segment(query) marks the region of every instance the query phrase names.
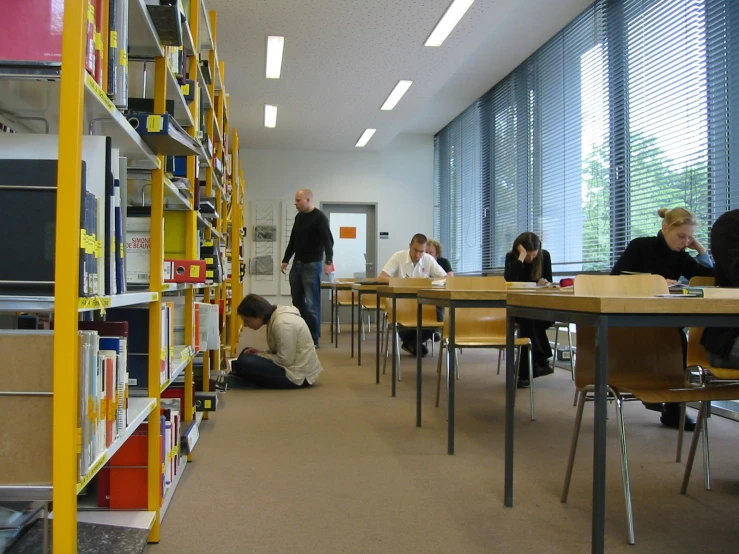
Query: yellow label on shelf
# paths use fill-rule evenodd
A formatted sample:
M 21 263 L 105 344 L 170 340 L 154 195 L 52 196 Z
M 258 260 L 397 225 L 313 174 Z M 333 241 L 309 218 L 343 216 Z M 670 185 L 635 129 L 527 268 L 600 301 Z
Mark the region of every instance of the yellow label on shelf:
M 78 484 L 77 489 L 78 493 L 86 486 L 99 471 L 108 460 L 108 456 L 107 451 L 97 460 L 87 473 Z
M 181 85 L 181 89 L 182 93 L 184 96 L 188 96 L 190 93 L 190 85 L 191 84 L 187 83 L 183 85 Z
M 102 241 L 96 241 L 96 245 L 95 256 L 97 259 L 102 258 L 102 250 L 103 246 Z
M 128 61 L 127 52 L 123 50 L 120 50 L 119 59 L 119 63 L 121 67 L 127 68 L 128 66 Z
M 160 359 L 161 361 L 165 361 L 167 356 L 167 350 L 168 349 L 164 348 L 160 350 Z
M 82 432 L 81 428 L 77 427 L 75 431 L 75 441 L 76 453 L 79 454 L 81 453 L 82 445 Z
M 94 25 L 95 23 L 95 11 L 94 4 L 88 4 L 87 18 L 88 22 Z
M 211 270 L 207 270 L 206 273 L 206 278 L 213 278 L 214 276 L 214 272 Z
M 94 36 L 94 39 L 95 49 L 101 52 L 102 52 L 103 48 L 103 41 L 101 33 L 97 32 L 96 32 Z
M 80 248 L 86 251 L 86 242 L 87 242 L 85 229 L 80 229 Z
M 196 265 L 194 265 L 190 267 L 190 277 L 193 278 L 198 278 L 200 275 L 200 267 Z
M 211 258 L 205 258 L 206 264 L 211 265 L 215 264 L 214 263 L 214 258 L 210 257 Z
M 108 421 L 115 421 L 116 419 L 117 405 L 117 401 L 113 401 L 108 403 L 107 417 Z
M 189 347 L 185 347 L 181 352 L 180 355 L 180 359 L 183 360 L 187 358 L 189 364 L 190 351 Z
M 119 246 L 119 257 L 122 258 L 124 257 L 125 250 L 124 249 L 124 244 L 121 242 Z
M 78 304 L 79 309 L 86 309 L 107 308 L 111 306 L 111 297 L 87 297 L 85 298 L 80 298 Z
M 115 237 L 113 236 L 111 236 L 110 243 L 110 251 L 114 253 L 116 249 L 115 246 Z
M 117 48 L 118 44 L 117 43 L 117 32 L 115 31 L 110 31 L 109 42 L 109 46 L 113 48 Z
M 163 120 L 162 116 L 156 115 L 148 115 L 146 123 L 146 128 L 148 132 L 161 132 L 163 128 Z
M 166 469 L 165 463 L 162 463 L 161 468 L 161 473 L 164 474 Z
M 210 399 L 206 399 L 205 401 L 204 399 L 204 408 L 207 409 L 211 409 L 211 405 L 212 403 Z
M 111 113 L 115 111 L 117 112 L 115 106 L 102 89 L 89 73 L 85 72 L 85 82 L 92 90 L 98 98 Z

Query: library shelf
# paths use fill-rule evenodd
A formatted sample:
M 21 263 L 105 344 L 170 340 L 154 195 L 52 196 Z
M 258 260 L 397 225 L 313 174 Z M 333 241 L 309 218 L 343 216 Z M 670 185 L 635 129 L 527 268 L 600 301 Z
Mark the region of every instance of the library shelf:
M 205 109 L 213 109 L 213 103 L 203 72 L 199 63 L 197 66 L 197 79 L 199 83 L 200 87 L 201 94 L 204 99 L 204 105 Z
M 215 46 L 212 33 L 208 11 L 205 5 L 205 0 L 199 0 L 201 13 L 200 16 L 200 22 L 199 26 L 200 32 L 199 42 L 201 51 L 207 51 L 214 50 Z
M 121 307 L 147 304 L 157 301 L 159 297 L 158 292 L 146 291 L 129 292 L 116 295 L 79 298 L 78 302 L 79 311 L 91 311 L 113 307 Z M 49 312 L 54 310 L 55 298 L 51 296 L 10 296 L 2 295 L 0 299 L 0 312 L 9 311 Z
M 195 55 L 199 53 L 196 49 L 195 44 L 189 23 L 185 17 L 182 22 L 183 47 L 185 52 L 185 56 L 191 56 Z
M 92 479 L 112 456 L 116 453 L 125 442 L 154 409 L 157 405 L 157 399 L 145 397 L 144 398 L 134 397 L 129 397 L 128 418 L 129 423 L 125 431 L 119 438 L 115 440 L 107 450 L 102 453 L 92 465 L 90 469 L 77 484 L 77 492 L 78 494 L 89 484 Z
M 187 456 L 185 455 L 179 457 L 179 463 L 178 472 L 175 476 L 171 484 L 168 488 L 165 494 L 160 510 L 160 522 L 163 520 L 169 507 L 178 485 L 187 466 Z
M 159 163 L 155 155 L 90 75 L 84 72 L 84 94 L 85 132 L 94 129 L 95 133 L 112 137 L 114 145 L 120 149 L 120 155 L 136 162 L 136 166 L 145 169 L 153 169 L 158 167 Z M 0 110 L 22 117 L 40 117 L 55 125 L 59 118 L 59 105 L 60 83 L 59 75 L 33 76 L 20 77 L 16 75 L 6 79 L 0 79 Z M 54 135 L 58 130 L 51 127 L 50 131 Z
M 82 509 L 77 512 L 77 521 L 80 523 L 87 523 L 120 527 L 127 527 L 136 529 L 149 530 L 153 525 L 157 513 L 153 511 L 135 510 Z M 51 512 L 48 517 L 53 520 L 53 512 Z
M 194 356 L 190 347 L 181 346 L 174 346 L 174 351 L 179 353 L 171 377 L 161 385 L 160 392 L 164 392 L 182 373 L 190 362 L 193 360 Z
M 129 0 L 129 10 L 128 14 L 129 20 L 128 38 L 129 44 L 129 55 L 132 57 L 144 57 L 151 58 L 163 56 L 163 50 L 159 42 L 159 38 L 148 10 L 146 6 L 145 0 Z

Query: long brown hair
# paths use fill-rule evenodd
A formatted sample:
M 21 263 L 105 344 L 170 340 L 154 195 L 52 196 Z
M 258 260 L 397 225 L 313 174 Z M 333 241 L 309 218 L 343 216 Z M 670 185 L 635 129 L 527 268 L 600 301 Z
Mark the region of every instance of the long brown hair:
M 538 251 L 539 253 L 534 259 L 531 264 L 532 265 L 531 276 L 532 280 L 537 281 L 542 277 L 542 263 L 541 240 L 534 232 L 524 232 L 517 237 L 513 243 L 511 252 L 514 258 L 519 258 L 518 245 L 521 245 L 527 252 Z

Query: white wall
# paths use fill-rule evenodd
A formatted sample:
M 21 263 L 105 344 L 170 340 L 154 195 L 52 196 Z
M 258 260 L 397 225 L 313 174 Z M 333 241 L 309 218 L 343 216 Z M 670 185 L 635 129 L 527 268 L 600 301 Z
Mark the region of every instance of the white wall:
M 251 202 L 270 200 L 292 202 L 295 192 L 301 188 L 310 188 L 314 193 L 316 206 L 323 202 L 344 202 L 377 203 L 378 232 L 388 231 L 390 239 L 377 240 L 378 264 L 380 269 L 393 252 L 406 248 L 413 234 L 420 232 L 431 236 L 433 229 L 433 136 L 401 135 L 382 152 L 365 151 L 361 150 L 346 152 L 268 150 L 242 150 L 247 203 L 245 221 L 248 230 L 246 248 L 247 262 L 255 253 Z M 289 289 L 278 286 L 278 275 L 271 283 L 261 279 L 258 284 L 247 274 L 245 292 L 253 291 L 268 296 L 283 294 Z M 276 222 L 280 237 L 274 247 L 277 268 L 283 255 L 282 216 Z M 280 303 L 290 302 L 288 297 L 277 299 Z M 282 215 L 278 206 L 277 214 Z

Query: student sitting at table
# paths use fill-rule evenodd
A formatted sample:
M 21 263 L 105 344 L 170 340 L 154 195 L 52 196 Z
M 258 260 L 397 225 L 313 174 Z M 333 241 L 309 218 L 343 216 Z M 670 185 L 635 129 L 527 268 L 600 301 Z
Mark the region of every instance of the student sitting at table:
M 715 261 L 715 284 L 720 287 L 739 287 L 739 210 L 732 210 L 721 215 L 714 224 L 711 231 L 711 243 L 712 251 Z M 739 328 L 727 328 L 709 327 L 704 330 L 701 342 L 708 352 L 709 363 L 718 368 L 732 368 L 739 369 Z
M 504 276 L 506 281 L 527 282 L 534 282 L 541 286 L 549 283 L 553 280 L 550 254 L 541 248 L 541 240 L 535 233 L 526 232 L 519 235 L 514 241 L 511 251 L 506 254 Z M 530 338 L 532 347 L 533 377 L 539 377 L 553 373 L 553 369 L 550 365 L 548 360 L 553 355 L 546 330 L 551 326 L 550 322 L 520 318 L 516 320 L 519 326 L 519 337 Z M 528 357 L 521 355 L 520 360 L 518 387 L 523 388 L 530 386 L 529 378 Z
M 695 249 L 705 265 L 710 261 L 705 248 L 694 236 L 697 225 L 697 218 L 687 209 L 678 207 L 670 210 L 663 208 L 658 211 L 658 215 L 663 219 L 661 229 L 656 236 L 636 238 L 630 242 L 610 273 L 615 276 L 624 273 L 645 273 L 662 275 L 670 286 L 676 284 L 681 277 L 689 279 L 695 276 L 714 276 L 714 269 L 698 262 L 685 249 Z M 651 404 L 645 403 L 647 409 L 661 412 L 660 422 L 668 427 L 679 428 L 680 404 L 676 403 L 661 404 L 657 403 Z M 686 415 L 685 430 L 694 431 L 695 421 Z M 685 354 L 687 348 L 687 342 L 684 332 L 680 330 Z
M 388 282 L 390 278 L 428 278 L 437 279 L 446 277 L 447 273 L 437 262 L 435 258 L 426 252 L 428 240 L 425 235 L 419 233 L 413 236 L 408 250 L 399 251 L 392 255 L 381 271 L 378 280 Z M 415 356 L 416 333 L 415 329 L 402 329 L 399 335 L 402 341 L 402 349 Z M 431 331 L 423 331 L 422 342 L 429 340 L 432 336 Z M 422 344 L 422 357 L 428 353 L 426 346 Z
M 275 389 L 291 389 L 308 387 L 314 384 L 323 369 L 317 356 L 314 341 L 308 326 L 297 308 L 290 306 L 276 306 L 257 294 L 249 294 L 242 301 L 236 311 L 248 328 L 257 330 L 266 324 L 267 351 L 261 351 L 255 348 L 245 348 L 237 360 L 232 361 L 232 374 L 236 379 L 229 378 L 229 382 L 236 385 L 244 385 Z

